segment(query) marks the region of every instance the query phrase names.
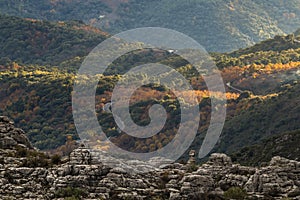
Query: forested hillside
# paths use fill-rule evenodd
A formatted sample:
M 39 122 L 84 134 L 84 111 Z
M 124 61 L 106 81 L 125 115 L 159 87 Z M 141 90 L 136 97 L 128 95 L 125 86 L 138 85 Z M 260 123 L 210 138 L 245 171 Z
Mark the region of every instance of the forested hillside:
M 266 164 L 267 161 L 271 160 L 273 156 L 281 156 L 287 158 L 291 158 L 295 160 L 300 160 L 300 150 L 299 146 L 300 134 L 299 130 L 295 130 L 297 131 L 287 132 L 271 137 L 267 137 L 257 144 L 248 146 L 243 148 L 239 151 L 232 154 L 232 157 L 235 162 L 239 162 L 248 165 L 261 165 Z
M 108 34 L 100 30 L 86 25 L 79 21 L 65 22 L 60 22 L 56 23 L 31 19 L 23 19 L 16 17 L 12 17 L 0 15 L 0 47 L 2 50 L 0 54 L 1 59 L 0 63 L 5 64 L 10 61 L 10 60 L 28 64 L 56 65 L 60 64 L 64 61 L 71 60 L 77 57 L 81 57 L 86 55 L 97 45 L 106 38 L 108 37 Z
M 230 55 L 235 56 L 239 56 L 252 53 L 256 53 L 262 51 L 270 51 L 281 52 L 287 50 L 300 48 L 300 29 L 299 29 L 295 31 L 295 33 L 287 35 L 288 36 L 275 36 L 274 38 L 255 44 L 255 45 L 245 49 L 243 49 L 230 53 Z
M 273 134 L 278 134 L 285 131 L 298 129 L 298 118 L 297 101 L 299 85 L 294 81 L 300 78 L 297 72 L 300 62 L 293 62 L 286 64 L 269 64 L 268 69 L 262 72 L 264 65 L 256 65 L 256 70 L 250 67 L 231 67 L 221 70 L 225 82 L 231 82 L 233 86 L 243 89 L 243 87 L 256 93 L 263 90 L 262 95 L 256 94 L 245 95 L 246 91 L 240 95 L 238 91 L 228 88 L 227 120 L 220 144 L 219 150 L 232 152 Z M 71 93 L 75 74 L 55 68 L 21 66 L 16 63 L 12 63 L 8 66 L 3 66 L 0 74 L 2 87 L 1 92 L 1 113 L 15 119 L 17 125 L 25 129 L 34 145 L 42 149 L 52 149 L 64 144 L 67 134 L 74 135 L 74 139 L 78 138 L 75 131 L 71 110 Z M 145 87 L 136 92 L 132 104 L 131 110 L 133 119 L 141 125 L 148 123 L 149 118 L 145 113 L 153 103 L 159 103 L 166 108 L 173 120 L 167 124 L 161 134 L 151 141 L 144 140 L 139 141 L 118 132 L 111 115 L 102 111 L 103 104 L 109 102 L 114 85 L 118 79 L 118 76 L 105 76 L 100 79 L 97 91 L 97 103 L 96 108 L 99 117 L 99 121 L 107 134 L 116 144 L 132 151 L 142 152 L 155 149 L 165 145 L 176 133 L 176 125 L 180 120 L 180 114 L 177 100 L 163 88 L 158 86 Z M 191 84 L 198 90 L 197 94 L 199 99 L 202 119 L 199 129 L 199 136 L 195 141 L 194 145 L 200 145 L 204 133 L 209 122 L 210 105 L 209 94 L 205 89 L 205 85 L 202 79 L 191 76 Z M 289 82 L 283 83 L 280 74 L 291 74 Z M 184 74 L 188 75 L 188 66 L 177 69 Z M 264 86 L 262 90 L 259 86 Z
M 53 1 L 45 0 L 19 0 L 13 1 L 5 0 L 0 2 L 0 9 L 1 13 L 5 13 L 14 16 L 47 20 L 59 20 L 63 21 L 72 20 L 86 20 L 91 19 L 97 17 L 101 14 L 113 11 L 109 6 L 105 4 L 105 0 L 89 0 L 85 1 L 75 0 L 57 0 Z
M 284 1 L 280 0 L 267 0 L 263 1 L 257 0 L 246 1 L 232 0 L 154 0 L 150 1 L 146 0 L 98 0 L 100 1 L 90 0 L 83 1 L 75 0 L 58 0 L 54 1 L 42 0 L 20 0 L 12 2 L 8 0 L 3 0 L 0 4 L 0 13 L 4 13 L 17 16 L 51 20 L 80 20 L 102 28 L 110 33 L 114 33 L 138 27 L 143 27 L 156 26 L 174 29 L 182 32 L 194 38 L 209 51 L 222 52 L 226 52 L 253 45 L 255 43 L 275 36 L 293 32 L 295 28 L 300 27 L 300 2 L 297 0 Z
M 45 150 L 58 148 L 65 143 L 67 135 L 72 135 L 74 139 L 78 139 L 73 120 L 71 98 L 76 70 L 90 49 L 109 36 L 99 30 L 86 25 L 80 22 L 61 22 L 57 23 L 12 17 L 1 16 L 1 44 L 0 83 L 0 115 L 6 115 L 13 119 L 18 127 L 22 127 L 28 134 L 29 138 L 36 147 Z M 300 47 L 297 42 L 299 38 L 298 32 L 285 36 L 277 36 L 273 39 L 264 41 L 252 47 L 227 54 L 216 53 L 212 54 L 222 74 L 227 91 L 227 114 L 226 123 L 220 140 L 215 150 L 235 154 L 235 159 L 240 160 L 247 159 L 248 153 L 235 153 L 248 145 L 255 144 L 261 146 L 270 137 L 280 137 L 283 133 L 300 129 L 298 121 L 300 112 L 298 102 L 300 87 L 298 82 L 300 77 Z M 218 94 L 208 92 L 204 81 L 190 64 L 174 54 L 157 49 L 132 52 L 116 60 L 100 78 L 96 95 L 96 109 L 99 122 L 112 142 L 125 149 L 136 152 L 147 152 L 163 147 L 174 137 L 180 122 L 180 107 L 173 93 L 159 85 L 147 85 L 141 88 L 133 95 L 130 107 L 132 117 L 137 124 L 142 125 L 149 123 L 148 111 L 151 105 L 158 103 L 166 109 L 169 115 L 169 119 L 160 134 L 149 139 L 136 139 L 118 131 L 111 114 L 104 112 L 102 108 L 105 103 L 110 102 L 112 91 L 121 74 L 127 71 L 134 66 L 151 62 L 158 62 L 169 65 L 182 74 L 191 84 L 196 91 L 199 102 L 201 120 L 197 136 L 191 148 L 199 149 L 210 120 L 210 113 L 211 109 L 210 95 L 218 100 Z M 297 154 L 291 154 L 290 159 L 296 159 Z M 249 164 L 256 164 L 261 161 L 253 160 Z M 290 143 L 282 143 L 283 149 Z M 187 92 L 183 94 L 188 97 L 191 93 Z
M 299 115 L 300 109 L 298 101 L 300 89 L 298 81 L 294 81 L 289 84 L 286 84 L 277 95 L 265 100 L 258 97 L 254 98 L 248 102 L 249 104 L 246 110 L 236 115 L 225 124 L 222 136 L 219 150 L 229 152 L 233 152 L 246 145 L 253 144 L 265 138 L 286 132 L 300 129 L 299 120 Z

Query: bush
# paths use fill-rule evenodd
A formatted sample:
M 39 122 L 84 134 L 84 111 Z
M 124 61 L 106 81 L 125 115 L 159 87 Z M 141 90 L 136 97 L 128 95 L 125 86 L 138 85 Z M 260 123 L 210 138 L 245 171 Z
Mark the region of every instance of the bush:
M 190 173 L 191 173 L 198 170 L 199 166 L 196 164 L 192 164 L 188 166 L 187 172 Z
M 225 199 L 235 199 L 239 200 L 244 199 L 248 196 L 247 195 L 246 191 L 245 191 L 242 189 L 238 187 L 233 187 L 229 188 L 225 193 L 224 191 L 224 195 Z
M 76 188 L 69 187 L 65 188 L 62 188 L 56 191 L 55 196 L 56 198 L 60 198 L 75 199 L 73 200 L 78 199 L 82 199 L 87 196 L 87 192 L 80 188 Z
M 26 157 L 28 152 L 29 151 L 25 148 L 18 146 L 16 146 L 16 155 L 14 156 L 19 157 Z
M 56 165 L 61 163 L 61 156 L 56 154 L 52 156 L 51 159 L 51 164 L 55 164 Z
M 50 161 L 49 157 L 45 154 L 41 152 L 38 152 L 34 150 L 28 150 L 23 148 L 19 148 L 18 150 L 17 148 L 17 157 L 25 157 L 26 159 L 22 161 L 21 167 L 27 167 L 31 168 L 40 167 L 49 167 L 50 165 Z
M 43 157 L 37 156 L 39 157 L 27 157 L 27 159 L 22 162 L 21 167 L 27 167 L 31 168 L 42 167 L 47 167 L 45 168 L 49 167 L 50 164 L 48 159 L 46 159 Z

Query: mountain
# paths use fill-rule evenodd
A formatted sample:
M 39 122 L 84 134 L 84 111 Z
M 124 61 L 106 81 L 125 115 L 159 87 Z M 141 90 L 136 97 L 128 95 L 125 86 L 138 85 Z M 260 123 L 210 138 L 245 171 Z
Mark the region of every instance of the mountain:
M 228 51 L 252 45 L 256 42 L 280 34 L 285 32 L 278 27 L 276 23 L 260 5 L 252 1 L 230 1 L 218 0 L 208 1 L 198 0 L 188 1 L 186 0 L 182 1 L 178 0 L 174 1 L 165 0 L 161 1 L 147 1 L 131 0 L 128 4 L 124 4 L 118 9 L 121 17 L 111 24 L 111 31 L 117 31 L 140 27 L 156 26 L 173 29 L 184 33 L 194 38 L 209 51 L 221 52 Z
M 294 33 L 290 34 L 286 36 L 276 36 L 273 38 L 256 44 L 248 48 L 243 49 L 230 53 L 229 55 L 236 57 L 243 55 L 260 52 L 266 51 L 281 52 L 285 50 L 294 49 L 299 49 L 300 47 L 300 29 L 299 29 Z
M 18 16 L 28 18 L 32 18 L 44 20 L 59 20 L 63 21 L 78 20 L 88 20 L 97 17 L 101 14 L 110 12 L 113 10 L 103 2 L 107 2 L 103 0 L 89 0 L 85 1 L 77 0 L 59 0 L 55 1 L 43 0 L 18 0 L 13 2 L 4 0 L 0 4 L 0 13 L 5 13 L 14 16 Z
M 0 15 L 0 48 L 6 50 L 0 52 L 1 61 L 3 65 L 10 60 L 28 64 L 53 65 L 57 65 L 65 61 L 73 59 L 76 57 L 85 56 L 97 45 L 109 36 L 107 33 L 93 27 L 88 26 L 83 23 L 78 21 L 62 22 L 55 23 L 55 22 L 42 21 L 33 19 L 23 19 L 15 17 Z
M 256 44 L 250 47 L 232 52 L 228 53 L 211 53 L 211 55 L 214 59 L 219 69 L 227 68 L 234 66 L 244 66 L 254 64 L 262 65 L 281 63 L 285 64 L 290 62 L 295 60 L 295 62 L 299 61 L 300 45 L 299 41 L 300 39 L 300 28 L 296 32 L 285 36 L 275 36 L 274 38 L 263 41 Z
M 33 66 L 26 68 L 15 63 L 10 65 L 2 68 L 0 73 L 1 81 L 0 80 L 1 85 L 0 94 L 1 98 L 0 113 L 3 115 L 7 115 L 15 119 L 15 123 L 26 131 L 28 137 L 35 147 L 42 149 L 53 149 L 65 144 L 67 134 L 73 135 L 76 140 L 76 133 L 71 111 L 72 107 L 71 100 L 71 94 L 73 83 L 74 74 L 59 69 Z
M 32 18 L 52 20 L 81 20 L 85 22 L 101 28 L 111 33 L 115 33 L 133 28 L 155 26 L 173 29 L 184 33 L 194 38 L 209 51 L 220 52 L 227 52 L 252 45 L 259 41 L 274 37 L 274 36 L 294 32 L 296 27 L 300 27 L 300 2 L 297 0 L 284 1 L 280 0 L 268 0 L 264 1 L 254 0 L 245 1 L 233 0 L 213 0 L 209 1 L 199 0 L 155 0 L 151 1 L 141 0 L 114 0 L 110 1 L 106 0 L 88 0 L 84 1 L 80 0 L 59 0 L 55 1 L 39 0 L 20 0 L 13 3 L 8 0 L 3 0 L 0 5 L 0 13 Z
M 299 123 L 299 114 L 300 108 L 297 101 L 300 91 L 300 86 L 298 82 L 296 83 L 287 85 L 286 88 L 282 88 L 282 91 L 275 96 L 265 100 L 258 97 L 248 100 L 249 107 L 226 122 L 220 141 L 219 151 L 231 152 L 231 153 L 245 146 L 253 144 L 266 138 L 287 132 L 294 131 L 300 129 Z
M 258 65 L 253 70 L 249 67 L 231 67 L 223 69 L 222 73 L 225 82 L 230 82 L 233 87 L 252 91 L 260 94 L 240 95 L 228 87 L 227 120 L 217 151 L 232 153 L 248 145 L 253 144 L 269 136 L 292 130 L 300 129 L 297 122 L 299 110 L 297 104 L 300 85 L 294 81 L 300 78 L 296 72 L 299 68 L 299 63 L 277 64 L 269 65 L 270 69 L 263 71 L 264 65 Z M 50 68 L 34 66 L 25 66 L 12 63 L 8 66 L 2 66 L 0 74 L 1 82 L 0 97 L 0 114 L 9 116 L 15 119 L 17 125 L 24 128 L 33 144 L 40 149 L 53 149 L 65 144 L 67 134 L 73 135 L 73 139 L 78 139 L 75 129 L 72 114 L 71 95 L 75 74 L 58 68 Z M 177 125 L 180 121 L 180 115 L 178 101 L 162 87 L 155 86 L 142 88 L 135 93 L 131 107 L 132 117 L 136 123 L 143 125 L 149 123 L 149 118 L 145 114 L 150 105 L 158 103 L 164 106 L 172 118 L 172 121 L 168 121 L 162 132 L 152 140 L 136 140 L 118 132 L 111 115 L 102 111 L 103 104 L 110 100 L 113 87 L 118 80 L 118 76 L 105 76 L 99 80 L 96 99 L 96 111 L 102 128 L 115 144 L 131 151 L 147 151 L 151 148 L 159 148 L 173 138 Z M 205 90 L 202 80 L 194 81 L 198 78 L 190 75 L 194 86 L 198 91 L 202 116 L 199 133 L 204 133 L 209 122 L 210 100 L 204 97 L 209 95 Z M 197 149 L 201 143 L 203 134 L 200 134 L 191 148 Z M 286 74 L 288 82 L 282 82 L 281 74 Z M 182 67 L 178 69 L 186 73 Z
M 7 35 L 1 42 L 7 47 L 1 53 L 9 58 L 2 57 L 0 65 L 0 114 L 8 116 L 14 119 L 17 125 L 24 129 L 33 145 L 44 150 L 52 150 L 58 148 L 66 142 L 67 135 L 72 135 L 75 140 L 79 139 L 73 122 L 71 97 L 75 76 L 75 72 L 89 49 L 107 37 L 107 34 L 78 22 L 59 22 L 35 21 L 13 17 L 2 16 L 4 30 L 0 30 Z M 228 99 L 226 123 L 220 140 L 216 150 L 220 152 L 233 153 L 249 145 L 255 144 L 269 137 L 279 135 L 285 132 L 299 130 L 298 115 L 299 111 L 297 98 L 300 91 L 299 82 L 300 50 L 298 45 L 280 36 L 263 42 L 247 50 L 240 50 L 240 53 L 212 54 L 220 69 L 226 86 Z M 147 85 L 139 89 L 134 95 L 130 106 L 132 117 L 137 124 L 146 125 L 149 121 L 148 112 L 149 106 L 157 103 L 163 106 L 169 113 L 169 119 L 161 133 L 149 140 L 137 139 L 119 132 L 113 120 L 112 115 L 103 111 L 103 105 L 109 102 L 111 97 L 113 88 L 120 77 L 117 73 L 121 74 L 129 69 L 134 65 L 157 61 L 172 66 L 181 73 L 188 80 L 196 91 L 200 102 L 199 106 L 202 116 L 197 136 L 191 148 L 196 149 L 200 146 L 209 123 L 211 107 L 208 91 L 204 81 L 188 63 L 170 53 L 159 50 L 145 50 L 132 53 L 119 58 L 113 64 L 112 68 L 99 81 L 96 96 L 96 110 L 99 122 L 108 135 L 115 144 L 125 149 L 136 152 L 144 152 L 160 148 L 168 143 L 174 137 L 181 119 L 180 112 L 180 106 L 173 93 L 158 85 Z M 34 42 L 39 35 L 43 35 L 47 38 L 51 37 L 53 42 L 48 45 L 41 41 Z M 14 37 L 16 41 L 20 41 L 24 38 L 27 45 L 20 44 L 14 47 Z M 71 50 L 74 48 L 83 52 L 81 54 Z M 8 35 L 9 30 L 13 30 L 15 34 Z M 26 54 L 26 49 L 30 50 L 30 54 Z M 40 56 L 37 58 L 36 52 L 40 52 Z M 44 63 L 48 66 L 38 66 Z M 186 153 L 182 158 L 188 158 Z M 299 37 L 294 33 L 295 39 Z M 173 82 L 179 83 L 178 79 Z M 148 78 L 143 76 L 137 78 Z M 186 96 L 190 95 L 187 91 Z M 16 48 L 20 49 L 14 52 Z
M 296 42 L 299 38 L 299 30 L 292 34 L 285 36 L 277 36 L 273 38 L 259 43 L 251 47 L 234 52 L 215 56 L 216 61 L 220 64 L 221 69 L 235 71 L 238 75 L 235 79 L 232 72 L 229 79 L 224 76 L 224 80 L 232 80 L 230 85 L 243 91 L 251 91 L 251 95 L 238 101 L 244 101 L 247 105 L 242 112 L 234 114 L 232 118 L 228 119 L 226 123 L 218 146 L 216 151 L 232 154 L 234 159 L 241 163 L 255 165 L 261 164 L 275 155 L 290 157 L 294 159 L 299 159 L 299 151 L 297 145 L 299 134 L 298 128 L 299 114 L 298 98 L 300 91 L 299 79 L 300 79 L 299 73 L 300 62 L 299 51 L 300 45 Z M 278 69 L 276 73 L 269 71 L 271 68 Z M 262 97 L 269 94 L 269 98 Z M 291 61 L 295 61 L 294 68 L 292 62 Z
M 243 164 L 248 165 L 256 165 L 254 166 L 265 164 L 267 160 L 271 160 L 274 155 L 283 157 L 288 158 L 292 158 L 296 160 L 300 160 L 300 147 L 299 149 L 300 133 L 298 129 L 297 131 L 289 132 L 277 135 L 272 137 L 268 137 L 260 142 L 256 143 L 256 144 L 245 147 L 239 151 L 232 154 L 233 161 Z

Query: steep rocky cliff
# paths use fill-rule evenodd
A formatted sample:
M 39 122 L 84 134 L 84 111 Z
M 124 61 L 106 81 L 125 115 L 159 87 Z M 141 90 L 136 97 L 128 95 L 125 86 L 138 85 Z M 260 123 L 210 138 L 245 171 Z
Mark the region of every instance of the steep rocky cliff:
M 71 154 L 68 162 L 58 165 L 42 165 L 42 160 L 50 159 L 33 148 L 25 136 L 23 131 L 14 127 L 12 121 L 5 117 L 0 117 L 0 136 L 1 140 L 0 159 L 0 199 L 119 199 L 216 199 L 281 199 L 285 197 L 289 199 L 300 199 L 300 162 L 290 160 L 280 157 L 274 157 L 268 165 L 258 168 L 242 166 L 238 164 L 234 164 L 229 157 L 223 154 L 212 154 L 208 162 L 200 166 L 194 164 L 193 159 L 186 165 L 175 163 L 151 167 L 151 171 L 144 173 L 129 171 L 121 167 L 129 164 L 119 160 L 117 166 L 106 165 L 109 156 L 106 157 L 106 162 L 101 162 L 104 157 L 96 159 L 91 151 L 83 147 L 74 150 Z M 137 161 L 131 163 L 131 167 L 136 168 L 149 166 L 149 164 Z

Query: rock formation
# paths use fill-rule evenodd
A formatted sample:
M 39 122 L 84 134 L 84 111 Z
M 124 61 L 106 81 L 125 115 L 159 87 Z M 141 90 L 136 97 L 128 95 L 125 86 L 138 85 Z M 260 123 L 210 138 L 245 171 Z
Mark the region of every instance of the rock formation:
M 0 116 L 0 148 L 3 149 L 11 149 L 17 146 L 26 148 L 33 149 L 32 145 L 31 144 L 25 134 L 23 130 L 14 127 L 14 122 L 9 119 L 9 118 L 4 116 Z
M 83 146 L 73 151 L 68 162 L 60 165 L 41 167 L 23 167 L 24 160 L 28 159 L 28 152 L 22 156 L 16 152 L 21 148 L 31 152 L 35 151 L 21 130 L 14 128 L 13 124 L 7 117 L 0 117 L 0 136 L 1 140 L 0 159 L 0 199 L 63 199 L 67 197 L 74 199 L 170 199 L 174 200 L 189 199 L 270 199 L 281 199 L 285 197 L 289 199 L 300 199 L 300 162 L 294 161 L 279 157 L 274 157 L 269 165 L 260 168 L 248 167 L 234 164 L 228 156 L 223 154 L 212 154 L 207 163 L 196 167 L 192 172 L 188 166 L 177 163 L 167 164 L 151 167 L 152 171 L 145 173 L 131 173 L 124 169 L 125 164 L 121 160 L 114 168 L 101 162 L 101 159 L 96 162 L 92 160 L 91 152 Z M 141 161 L 133 161 L 130 166 L 136 168 L 150 165 Z M 193 151 L 190 157 L 194 157 Z M 110 159 L 107 154 L 106 159 Z M 39 156 L 38 152 L 34 155 Z

